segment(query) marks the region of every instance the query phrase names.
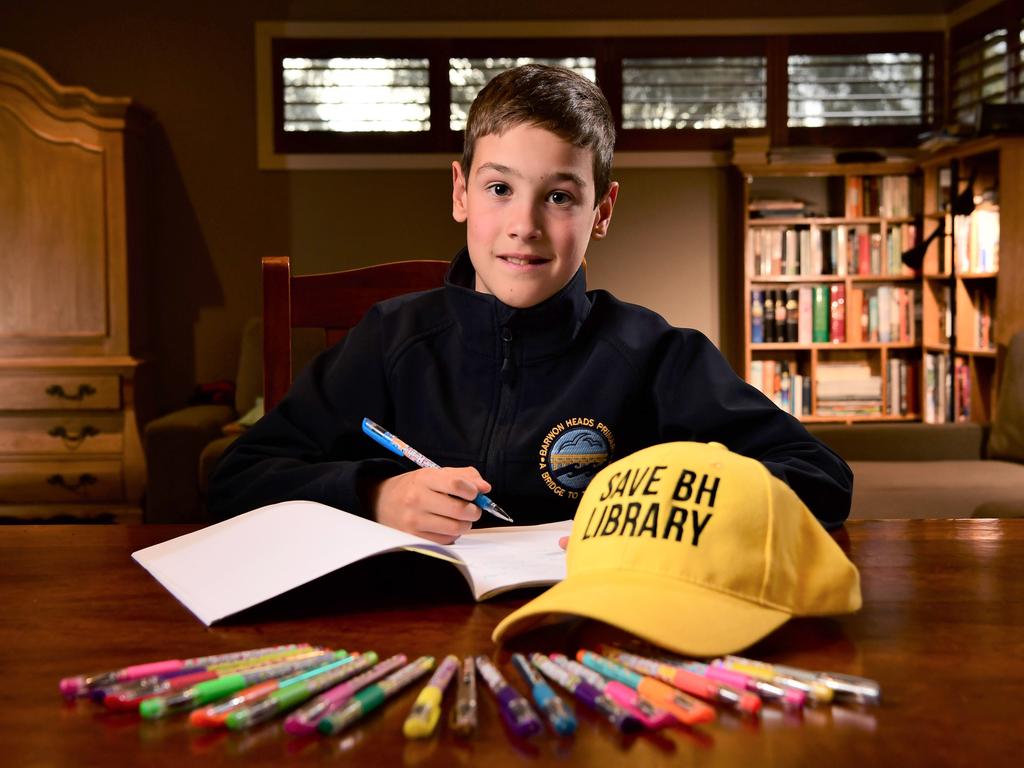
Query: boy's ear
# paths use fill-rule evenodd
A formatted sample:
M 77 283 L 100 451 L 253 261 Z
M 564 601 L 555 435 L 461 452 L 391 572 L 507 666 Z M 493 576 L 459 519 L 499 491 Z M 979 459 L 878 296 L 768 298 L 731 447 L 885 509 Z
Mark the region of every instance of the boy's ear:
M 452 161 L 452 167 L 453 189 L 453 201 L 452 214 L 455 221 L 463 224 L 468 219 L 467 208 L 467 183 L 462 171 L 461 165 L 459 161 Z
M 595 216 L 592 231 L 592 237 L 595 239 L 601 239 L 605 237 L 609 228 L 613 210 L 616 201 L 619 188 L 619 182 L 611 182 L 608 192 L 598 205 L 595 211 Z

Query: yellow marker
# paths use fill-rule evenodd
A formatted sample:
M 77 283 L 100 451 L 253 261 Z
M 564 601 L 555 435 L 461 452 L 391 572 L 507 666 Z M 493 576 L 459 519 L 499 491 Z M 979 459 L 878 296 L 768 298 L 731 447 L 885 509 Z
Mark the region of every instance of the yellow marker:
M 459 665 L 459 658 L 453 655 L 448 655 L 419 694 L 403 726 L 403 733 L 408 738 L 427 738 L 434 732 L 440 717 L 441 703 L 444 691 Z
M 726 656 L 722 662 L 722 666 L 758 679 L 765 680 L 772 683 L 804 691 L 811 700 L 817 703 L 827 703 L 832 701 L 834 696 L 833 690 L 823 683 L 815 681 L 801 680 L 782 672 L 769 664 L 736 656 Z

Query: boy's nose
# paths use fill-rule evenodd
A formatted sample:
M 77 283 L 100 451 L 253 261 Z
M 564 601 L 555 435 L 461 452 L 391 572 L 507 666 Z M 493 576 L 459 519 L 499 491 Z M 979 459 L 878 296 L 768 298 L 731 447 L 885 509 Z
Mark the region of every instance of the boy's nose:
M 538 239 L 541 235 L 540 217 L 534 205 L 520 205 L 513 208 L 507 222 L 507 235 L 511 238 L 519 240 L 531 240 Z

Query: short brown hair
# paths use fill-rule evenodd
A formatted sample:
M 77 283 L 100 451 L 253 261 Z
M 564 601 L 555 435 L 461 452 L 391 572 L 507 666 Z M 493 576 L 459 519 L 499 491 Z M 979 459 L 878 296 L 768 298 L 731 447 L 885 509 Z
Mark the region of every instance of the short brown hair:
M 500 73 L 481 90 L 471 105 L 465 132 L 462 166 L 464 175 L 469 176 L 476 141 L 483 136 L 502 133 L 521 124 L 529 124 L 548 130 L 577 147 L 591 149 L 593 157 L 593 171 L 596 194 L 594 206 L 607 194 L 611 183 L 611 171 L 615 134 L 614 120 L 606 98 L 596 84 L 566 67 L 535 64 L 527 64 Z

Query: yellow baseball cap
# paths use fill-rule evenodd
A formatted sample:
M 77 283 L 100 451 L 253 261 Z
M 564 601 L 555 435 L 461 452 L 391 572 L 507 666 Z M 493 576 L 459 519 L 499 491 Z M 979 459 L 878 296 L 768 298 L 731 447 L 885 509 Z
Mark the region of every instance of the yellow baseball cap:
M 856 611 L 862 606 L 858 571 L 794 492 L 757 460 L 736 454 L 717 443 L 674 442 L 652 446 L 608 465 L 592 479 L 579 504 L 567 548 L 567 578 L 502 620 L 491 635 L 495 642 L 560 618 L 585 617 L 602 621 L 681 654 L 706 657 L 738 652 L 775 630 L 792 616 L 832 615 Z

